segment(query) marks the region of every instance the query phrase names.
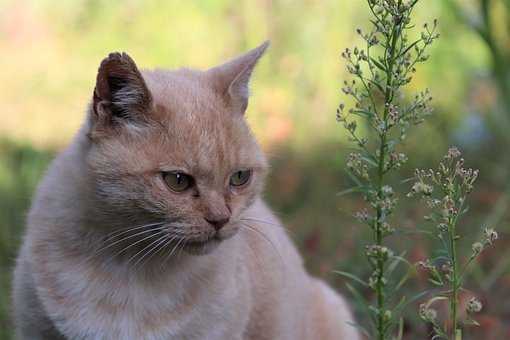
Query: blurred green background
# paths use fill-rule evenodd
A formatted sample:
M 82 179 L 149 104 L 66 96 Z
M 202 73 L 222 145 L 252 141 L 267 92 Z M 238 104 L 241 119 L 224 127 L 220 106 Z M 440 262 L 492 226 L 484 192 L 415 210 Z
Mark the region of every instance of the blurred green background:
M 91 96 L 98 64 L 110 51 L 126 51 L 144 68 L 210 67 L 270 39 L 273 44 L 255 74 L 248 119 L 272 162 L 272 174 L 267 185 L 266 195 L 272 206 L 289 227 L 292 236 L 304 255 L 309 269 L 343 290 L 344 280 L 331 272 L 335 269 L 349 270 L 366 276 L 366 265 L 362 252 L 364 231 L 350 215 L 363 204 L 357 196 L 337 198 L 335 194 L 350 185 L 343 166 L 349 147 L 342 129 L 335 121 L 335 109 L 341 98 L 340 87 L 345 75 L 343 62 L 339 58 L 340 51 L 359 42 L 355 32 L 356 27 L 368 27 L 366 1 L 340 0 L 236 0 L 179 1 L 33 0 L 0 0 L 0 201 L 0 339 L 10 339 L 12 326 L 9 320 L 11 272 L 33 190 L 53 155 L 64 147 L 79 127 L 84 117 L 84 109 Z M 435 114 L 420 130 L 413 133 L 405 146 L 411 162 L 402 170 L 404 177 L 411 177 L 414 167 L 433 167 L 451 144 L 457 144 L 464 152 L 468 165 L 482 169 L 481 178 L 471 201 L 471 216 L 462 222 L 467 234 L 476 234 L 485 223 L 497 228 L 501 236 L 495 251 L 484 254 L 482 262 L 468 279 L 468 287 L 480 293 L 485 306 L 478 330 L 470 330 L 473 339 L 502 339 L 510 337 L 510 266 L 508 195 L 510 160 L 510 74 L 508 64 L 510 60 L 510 0 L 423 0 L 416 14 L 416 22 L 439 18 L 442 37 L 431 51 L 431 59 L 419 71 L 409 90 L 410 95 L 424 87 L 429 87 L 434 95 Z M 423 237 L 401 235 L 392 239 L 398 249 L 405 250 L 410 261 L 421 260 L 435 244 Z M 403 228 L 421 227 L 423 212 L 414 201 L 402 200 L 399 220 Z M 406 339 L 426 338 L 427 328 L 416 320 L 416 311 L 412 305 L 406 314 Z M 427 288 L 427 280 L 419 275 L 410 280 L 405 290 L 413 292 Z M 395 183 L 405 193 L 409 184 Z M 468 250 L 471 244 L 468 236 L 464 244 Z

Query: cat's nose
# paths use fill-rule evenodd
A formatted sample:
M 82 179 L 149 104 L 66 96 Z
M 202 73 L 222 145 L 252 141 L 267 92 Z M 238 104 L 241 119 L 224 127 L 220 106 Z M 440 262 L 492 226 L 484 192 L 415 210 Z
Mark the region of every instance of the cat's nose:
M 225 217 L 227 218 L 217 218 L 211 219 L 205 218 L 206 221 L 214 227 L 216 231 L 218 231 L 229 222 L 229 217 Z

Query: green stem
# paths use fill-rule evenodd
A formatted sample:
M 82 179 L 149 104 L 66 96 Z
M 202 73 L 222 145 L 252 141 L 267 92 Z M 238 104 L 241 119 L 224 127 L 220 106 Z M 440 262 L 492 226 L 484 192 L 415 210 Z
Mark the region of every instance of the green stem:
M 452 323 L 452 328 L 451 332 L 453 340 L 457 339 L 457 317 L 458 295 L 458 290 L 459 286 L 458 281 L 458 268 L 457 257 L 456 240 L 455 223 L 451 223 L 449 229 L 449 235 L 451 252 L 452 270 L 451 290 L 450 305 L 450 319 Z
M 386 126 L 389 110 L 389 104 L 393 99 L 393 70 L 395 59 L 396 46 L 401 33 L 398 25 L 395 25 L 391 39 L 391 49 L 389 57 L 387 61 L 388 69 L 386 75 L 386 86 L 385 93 L 383 122 Z M 384 261 L 380 258 L 377 263 L 378 267 L 378 277 L 376 289 L 378 313 L 377 325 L 378 339 L 384 340 L 386 327 L 384 317 L 385 300 L 383 283 L 384 271 Z M 377 191 L 378 197 L 382 202 L 383 196 L 384 175 L 385 171 L 384 166 L 385 162 L 387 137 L 388 132 L 385 125 L 383 132 L 380 137 Z M 375 232 L 375 241 L 378 246 L 383 246 L 382 222 L 383 214 L 382 208 L 379 204 L 377 207 L 377 216 Z
M 464 204 L 460 204 L 457 214 L 452 218 L 450 217 L 448 221 L 448 229 L 450 248 L 450 252 L 452 271 L 450 305 L 450 320 L 452 324 L 451 335 L 452 340 L 461 340 L 462 336 L 461 329 L 458 329 L 458 295 L 461 284 L 460 281 L 459 265 L 457 255 L 457 242 L 456 227 L 459 216 L 464 208 Z

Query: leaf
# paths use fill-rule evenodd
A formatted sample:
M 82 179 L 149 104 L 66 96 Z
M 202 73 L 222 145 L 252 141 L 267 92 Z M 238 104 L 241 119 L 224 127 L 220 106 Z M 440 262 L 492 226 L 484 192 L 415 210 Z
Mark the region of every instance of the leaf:
M 359 116 L 365 118 L 370 118 L 375 114 L 369 111 L 358 109 L 355 110 L 351 111 L 351 113 Z
M 399 320 L 399 324 L 397 338 L 396 336 L 395 340 L 401 340 L 403 339 L 404 323 L 404 319 L 401 317 Z
M 416 273 L 416 270 L 414 266 L 411 266 L 406 273 L 402 278 L 397 284 L 395 287 L 396 290 L 400 289 L 410 277 L 412 273 Z
M 359 187 L 363 187 L 363 185 L 359 179 L 348 169 L 346 169 L 346 172 L 353 182 Z
M 353 274 L 347 272 L 341 271 L 332 271 L 335 273 L 345 277 L 354 281 L 364 286 L 364 287 L 368 287 L 368 285 L 365 281 Z
M 441 282 L 431 278 L 429 278 L 428 281 L 433 284 L 437 286 L 442 286 L 444 285 L 443 282 Z
M 399 58 L 403 57 L 403 56 L 408 52 L 415 46 L 420 42 L 422 41 L 421 39 L 419 40 L 417 40 L 407 47 L 398 57 Z
M 433 290 L 427 290 L 422 292 L 421 292 L 413 296 L 408 300 L 407 301 L 405 296 L 404 296 L 397 306 L 394 308 L 397 313 L 399 313 L 403 311 L 406 307 L 422 298 L 423 297 L 431 292 Z
M 406 252 L 403 252 L 400 256 L 398 255 L 394 255 L 390 258 L 394 259 L 399 262 L 403 262 L 407 264 L 411 267 L 414 267 L 408 260 L 403 257 L 404 255 L 405 257 Z
M 442 255 L 438 256 L 437 256 L 433 258 L 431 258 L 431 261 L 434 262 L 434 263 L 440 261 L 438 260 L 448 261 L 450 260 L 449 257 Z
M 473 326 L 480 326 L 480 324 L 475 320 L 470 317 L 467 317 L 464 321 L 463 323 L 466 325 Z
M 384 94 L 384 92 L 385 92 L 383 87 L 378 83 L 372 80 L 369 80 L 370 83 L 377 87 L 377 88 L 380 92 Z
M 365 192 L 369 189 L 365 187 L 354 187 L 342 191 L 336 194 L 336 196 L 340 197 L 343 196 L 353 193 L 361 192 Z
M 387 71 L 385 66 L 378 61 L 374 58 L 371 57 L 370 59 L 374 64 L 377 68 L 384 72 L 386 72 Z
M 348 283 L 345 283 L 346 286 L 351 293 L 355 299 L 358 305 L 362 307 L 365 311 L 366 315 L 370 316 L 372 328 L 374 327 L 376 321 L 374 318 L 374 316 L 369 307 L 371 305 L 364 298 L 360 292 L 354 287 Z
M 436 296 L 426 302 L 426 307 L 428 308 L 434 303 L 438 301 L 447 300 L 448 300 L 448 297 L 442 296 Z
M 368 157 L 364 156 L 361 156 L 361 159 L 365 160 L 367 163 L 374 167 L 378 167 L 378 164 L 373 160 Z
M 402 184 L 408 183 L 416 180 L 416 177 L 414 176 L 409 178 L 408 178 L 401 181 Z
M 402 262 L 403 256 L 405 256 L 406 252 L 402 252 L 400 257 L 395 255 L 390 258 L 394 260 L 388 265 L 388 267 L 386 271 L 387 276 L 391 276 L 391 275 L 394 271 L 400 262 Z

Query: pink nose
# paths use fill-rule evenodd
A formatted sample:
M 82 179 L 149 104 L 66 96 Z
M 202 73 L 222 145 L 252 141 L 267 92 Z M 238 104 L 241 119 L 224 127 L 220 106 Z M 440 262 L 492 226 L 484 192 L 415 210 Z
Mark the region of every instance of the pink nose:
M 220 230 L 221 228 L 229 222 L 229 218 L 227 217 L 228 218 L 212 219 L 205 218 L 206 221 L 214 227 L 216 231 Z

